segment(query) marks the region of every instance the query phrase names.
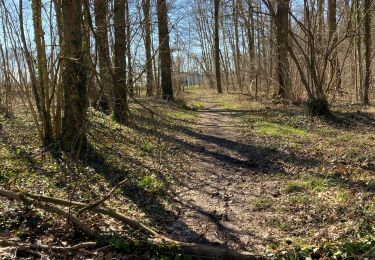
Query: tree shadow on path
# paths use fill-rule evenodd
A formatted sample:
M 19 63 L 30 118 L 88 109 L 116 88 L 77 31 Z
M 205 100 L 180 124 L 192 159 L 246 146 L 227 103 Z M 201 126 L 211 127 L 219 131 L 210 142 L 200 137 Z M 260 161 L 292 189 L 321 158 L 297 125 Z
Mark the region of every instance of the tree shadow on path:
M 184 126 L 174 126 L 165 122 L 157 121 L 157 127 L 158 131 L 140 126 L 134 126 L 134 128 L 147 134 L 158 138 L 172 145 L 177 146 L 181 149 L 185 149 L 192 153 L 199 154 L 208 157 L 235 168 L 247 169 L 254 173 L 283 173 L 284 169 L 279 164 L 279 162 L 285 162 L 301 166 L 314 166 L 319 165 L 319 161 L 313 158 L 305 157 L 292 153 L 288 153 L 272 147 L 254 145 L 223 137 L 204 133 L 192 128 Z M 182 134 L 197 140 L 197 142 L 184 140 L 177 135 Z M 140 122 L 148 118 L 137 117 L 135 121 Z M 234 156 L 228 150 L 241 155 L 240 157 Z M 211 149 L 210 145 L 215 145 L 216 148 Z

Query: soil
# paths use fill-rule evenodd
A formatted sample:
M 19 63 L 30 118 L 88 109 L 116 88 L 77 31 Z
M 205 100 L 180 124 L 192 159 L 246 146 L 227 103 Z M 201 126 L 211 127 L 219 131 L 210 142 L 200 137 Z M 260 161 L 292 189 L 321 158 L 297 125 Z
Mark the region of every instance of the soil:
M 63 156 L 56 156 L 38 147 L 34 126 L 28 114 L 19 112 L 12 119 L 0 118 L 0 167 L 1 173 L 0 184 L 14 191 L 21 190 L 80 201 L 92 202 L 106 194 L 125 177 L 129 181 L 104 204 L 154 228 L 164 235 L 176 240 L 213 245 L 252 252 L 263 255 L 276 251 L 337 241 L 342 238 L 358 241 L 360 228 L 375 222 L 375 149 L 375 109 L 371 107 L 352 107 L 347 105 L 337 108 L 330 119 L 313 117 L 302 108 L 284 104 L 275 104 L 269 101 L 258 102 L 245 95 L 218 95 L 206 90 L 196 90 L 185 93 L 188 105 L 164 103 L 157 99 L 141 100 L 161 117 L 153 116 L 141 107 L 131 104 L 135 125 L 123 126 L 115 123 L 111 117 L 90 109 L 89 138 L 93 150 L 86 161 L 73 161 Z M 62 241 L 74 245 L 78 240 L 74 233 L 65 229 L 63 220 L 55 222 L 39 212 L 35 216 L 59 230 L 60 237 L 56 240 L 56 232 L 50 228 L 30 232 L 40 239 L 41 243 L 62 246 Z M 134 236 L 127 227 L 98 215 L 87 216 L 87 224 L 94 228 Z M 9 228 L 14 212 L 22 216 L 26 213 L 15 204 L 5 199 L 0 199 L 0 210 L 5 230 L 12 230 L 10 236 L 17 237 L 20 232 Z M 16 226 L 22 231 L 22 220 Z M 365 235 L 373 235 L 372 227 Z M 24 241 L 30 242 L 31 237 L 25 236 Z
M 172 233 L 180 240 L 207 242 L 242 250 L 263 251 L 265 246 L 276 242 L 275 234 L 266 225 L 268 220 L 278 216 L 273 214 L 271 209 L 257 211 L 253 209 L 253 201 L 259 198 L 269 198 L 277 204 L 277 198 L 280 194 L 280 189 L 277 182 L 272 177 L 277 171 L 275 164 L 279 155 L 270 149 L 249 144 L 249 140 L 244 137 L 238 128 L 241 123 L 236 116 L 244 111 L 226 110 L 218 102 L 211 98 L 207 97 L 197 100 L 205 104 L 205 108 L 198 111 L 199 115 L 198 123 L 190 129 L 184 131 L 196 139 L 195 146 L 199 148 L 189 152 L 190 171 L 181 177 L 178 190 L 176 199 L 180 204 L 179 220 L 169 226 Z M 185 224 L 179 227 L 179 223 Z
M 362 206 L 354 206 L 364 199 L 366 204 L 373 193 L 365 184 L 350 185 L 346 177 L 322 176 L 322 167 L 334 168 L 341 164 L 335 155 L 313 153 L 310 149 L 315 143 L 324 142 L 320 139 L 306 138 L 302 146 L 297 148 L 291 147 L 295 140 L 277 136 L 270 139 L 255 132 L 252 125 L 244 123 L 242 115 L 262 114 L 269 107 L 258 110 L 246 109 L 225 109 L 216 96 L 207 94 L 202 97 L 195 97 L 195 102 L 204 104 L 204 108 L 197 110 L 198 118 L 195 123 L 179 129 L 180 133 L 184 136 L 180 146 L 185 152 L 183 164 L 189 168 L 176 176 L 175 192 L 171 195 L 178 205 L 173 221 L 163 221 L 163 229 L 177 240 L 214 244 L 221 246 L 263 254 L 274 248 L 284 248 L 290 245 L 317 244 L 327 241 L 332 241 L 349 233 L 351 228 L 374 217 L 372 213 L 368 214 Z M 308 182 L 311 178 L 317 178 L 317 182 L 329 180 L 329 187 L 315 188 L 291 194 L 284 190 L 292 181 Z M 353 198 L 346 204 L 336 203 L 335 197 L 342 187 L 346 187 Z M 315 126 L 318 122 L 313 122 L 306 125 L 307 130 L 313 132 L 314 127 L 309 130 L 309 124 Z M 370 170 L 366 172 L 373 178 L 375 172 Z

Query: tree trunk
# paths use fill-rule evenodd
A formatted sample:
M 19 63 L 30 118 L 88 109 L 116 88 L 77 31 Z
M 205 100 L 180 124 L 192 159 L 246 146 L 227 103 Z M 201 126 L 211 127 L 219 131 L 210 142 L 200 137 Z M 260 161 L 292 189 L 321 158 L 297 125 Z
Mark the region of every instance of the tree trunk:
M 246 31 L 247 36 L 248 46 L 249 59 L 250 67 L 250 71 L 248 79 L 250 84 L 250 89 L 251 91 L 253 79 L 255 75 L 255 27 L 253 13 L 253 2 L 254 1 L 250 0 L 248 2 L 248 9 L 246 26 L 247 32 Z
M 255 29 L 253 13 L 253 4 L 252 0 L 249 0 L 248 3 L 248 8 L 247 27 L 248 48 L 248 50 L 251 64 L 253 61 L 255 57 L 255 46 L 254 42 L 255 34 Z
M 64 59 L 64 69 L 62 83 L 64 90 L 64 115 L 62 125 L 62 131 L 61 142 L 63 149 L 76 155 L 81 155 L 87 147 L 86 128 L 86 73 L 83 60 L 84 54 L 82 50 L 82 34 L 81 30 L 82 20 L 82 0 L 64 0 L 62 3 L 62 17 L 64 33 L 63 32 L 64 43 L 63 47 Z
M 218 93 L 223 93 L 221 81 L 221 75 L 220 56 L 220 49 L 219 28 L 219 22 L 220 4 L 220 0 L 214 0 L 214 56 L 215 64 L 216 84 Z
M 157 13 L 158 19 L 159 41 L 159 50 L 161 77 L 161 82 L 162 96 L 164 100 L 173 100 L 172 74 L 172 63 L 171 52 L 169 42 L 168 16 L 168 8 L 166 0 L 157 0 Z
M 129 1 L 125 1 L 125 5 L 126 33 L 126 49 L 128 68 L 127 67 L 128 71 L 127 81 L 128 79 L 127 85 L 128 91 L 131 97 L 134 97 L 134 91 L 133 72 L 132 62 L 131 43 L 131 21 L 129 11 Z
M 318 48 L 322 48 L 323 46 L 324 27 L 324 0 L 317 0 L 317 11 L 316 15 L 317 19 L 317 42 Z M 331 1 L 336 1 L 334 0 L 328 0 Z M 329 17 L 330 17 L 329 13 L 328 16 Z
M 40 110 L 43 128 L 43 145 L 49 145 L 53 140 L 52 122 L 51 120 L 49 96 L 49 82 L 47 68 L 47 59 L 46 55 L 44 34 L 42 22 L 42 18 L 41 11 L 42 5 L 41 0 L 33 0 L 32 3 L 33 20 L 34 30 L 34 38 L 36 46 L 37 52 L 37 57 L 38 77 L 37 84 L 38 86 L 40 99 L 39 99 L 41 111 Z
M 371 14 L 372 16 L 371 7 L 371 1 L 369 0 L 364 0 L 364 11 L 365 15 L 364 20 L 364 33 L 365 55 L 365 72 L 364 77 L 363 98 L 363 103 L 367 105 L 368 103 L 369 105 L 369 92 L 371 76 L 371 46 L 372 42 L 371 37 Z
M 129 112 L 127 98 L 126 73 L 126 51 L 125 18 L 125 0 L 114 0 L 114 35 L 115 39 L 114 46 L 114 63 L 115 67 L 114 72 L 114 116 L 115 120 L 121 123 L 127 123 L 129 120 Z
M 153 86 L 154 82 L 153 73 L 152 63 L 151 36 L 151 28 L 150 7 L 150 0 L 142 0 L 142 4 L 144 17 L 144 25 L 145 35 L 144 39 L 146 58 L 146 88 L 147 90 L 146 95 L 148 96 L 152 96 L 153 94 Z
M 362 9 L 360 5 L 360 0 L 355 0 L 356 12 L 356 22 L 357 32 L 358 30 L 356 37 L 356 46 L 358 57 L 358 65 L 359 91 L 359 95 L 362 102 L 363 100 L 363 85 L 364 87 L 363 80 L 363 67 L 362 46 L 362 39 L 363 29 L 361 25 L 363 20 L 362 13 Z
M 101 111 L 108 113 L 110 109 L 110 103 L 109 98 L 111 90 L 111 86 L 110 67 L 109 47 L 108 38 L 107 22 L 108 6 L 108 0 L 94 0 L 94 12 L 96 28 L 96 46 L 98 55 L 99 71 L 99 80 L 98 85 L 99 87 L 98 96 L 95 101 L 95 107 Z
M 234 50 L 235 48 L 234 54 L 234 58 L 236 74 L 236 80 L 238 85 L 241 92 L 243 91 L 241 69 L 241 54 L 239 44 L 240 44 L 239 35 L 239 0 L 235 0 L 233 3 L 233 15 L 234 45 Z
M 289 67 L 288 52 L 289 38 L 288 33 L 289 35 L 289 0 L 281 0 L 277 2 L 277 7 L 275 19 L 276 27 L 276 31 L 277 45 L 276 49 L 277 53 L 277 78 L 279 86 L 278 95 L 283 98 L 290 98 L 290 88 Z
M 97 76 L 95 65 L 92 59 L 91 48 L 91 29 L 92 23 L 90 5 L 90 0 L 83 0 L 83 50 L 85 54 L 84 57 L 84 62 L 86 70 L 87 80 L 86 85 L 87 83 L 87 102 L 88 102 L 87 106 L 89 106 L 89 100 L 97 101 L 96 98 L 98 95 L 97 87 L 95 83 L 96 74 Z
M 60 136 L 61 134 L 62 122 L 62 111 L 63 93 L 63 89 L 59 81 L 56 87 L 56 106 L 54 115 L 53 128 L 53 129 L 55 136 Z M 62 47 L 64 42 L 63 38 L 62 15 L 61 5 L 61 1 L 57 0 L 53 0 L 56 16 L 56 21 L 58 33 L 60 50 L 59 48 L 59 56 L 62 57 L 64 56 Z M 60 60 L 60 67 L 59 74 L 60 72 L 59 78 L 61 81 L 63 70 L 64 72 L 64 60 Z
M 336 47 L 338 39 L 337 32 L 337 27 L 336 14 L 337 4 L 336 0 L 328 0 L 328 12 L 329 34 L 329 39 L 331 40 L 331 44 L 332 48 L 336 48 L 332 51 L 332 74 L 334 77 L 334 85 L 335 89 L 340 89 L 341 87 L 341 73 L 338 55 L 337 52 Z

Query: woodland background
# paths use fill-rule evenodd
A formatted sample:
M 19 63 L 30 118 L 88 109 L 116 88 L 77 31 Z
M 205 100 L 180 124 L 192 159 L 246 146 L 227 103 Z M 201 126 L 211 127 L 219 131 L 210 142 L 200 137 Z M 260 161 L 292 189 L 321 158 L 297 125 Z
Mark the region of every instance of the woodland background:
M 1 202 L 0 245 L 7 248 L 4 254 L 62 257 L 120 255 L 136 257 L 185 257 L 189 256 L 255 258 L 263 256 L 282 258 L 310 257 L 314 258 L 371 257 L 374 253 L 375 121 L 373 73 L 374 2 L 370 0 L 295 0 L 196 0 L 192 1 L 174 0 L 0 0 L 0 190 Z M 60 216 L 56 222 L 51 215 Z

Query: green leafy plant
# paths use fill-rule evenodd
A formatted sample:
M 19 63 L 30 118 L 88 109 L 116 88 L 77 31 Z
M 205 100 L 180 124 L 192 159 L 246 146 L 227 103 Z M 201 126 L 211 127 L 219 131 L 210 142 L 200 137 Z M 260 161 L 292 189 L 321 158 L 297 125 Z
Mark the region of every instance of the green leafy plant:
M 153 193 L 163 193 L 165 189 L 165 186 L 163 182 L 159 180 L 155 177 L 151 175 L 145 175 L 142 179 L 138 181 L 138 185 L 143 188 Z
M 306 187 L 306 184 L 302 182 L 292 181 L 294 182 L 289 182 L 285 188 L 284 187 L 285 192 L 289 193 L 293 193 L 300 192 L 304 191 Z
M 259 211 L 265 210 L 271 207 L 272 205 L 272 200 L 269 198 L 261 198 L 256 200 L 255 201 L 253 205 L 254 209 L 254 210 Z

